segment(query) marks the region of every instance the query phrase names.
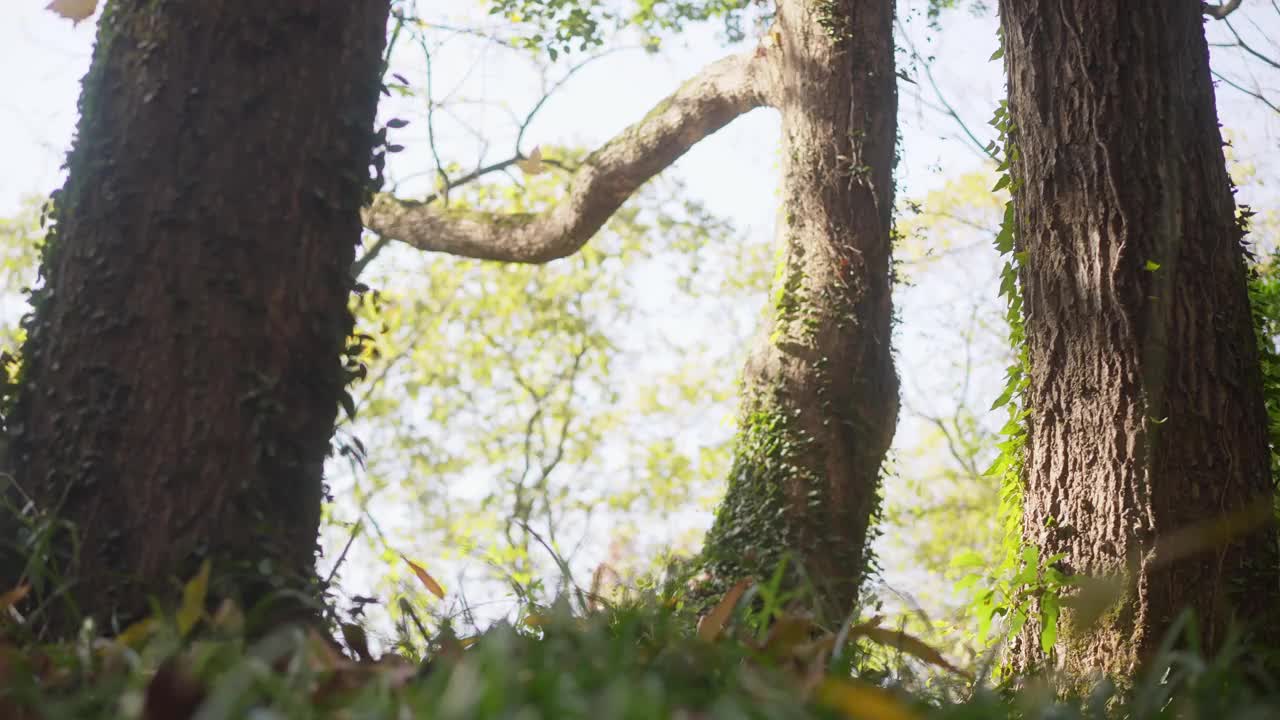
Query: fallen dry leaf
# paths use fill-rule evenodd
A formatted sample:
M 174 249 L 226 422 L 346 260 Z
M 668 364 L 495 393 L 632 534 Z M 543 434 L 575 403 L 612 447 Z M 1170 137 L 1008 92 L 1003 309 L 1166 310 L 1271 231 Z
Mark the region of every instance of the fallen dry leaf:
M 426 589 L 436 596 L 441 599 L 445 599 L 445 593 L 442 587 L 431 575 L 427 573 L 423 567 L 411 561 L 406 557 L 402 555 L 403 558 Z
M 706 641 L 712 641 L 722 632 L 738 602 L 745 591 L 754 581 L 750 578 L 746 578 L 739 581 L 725 594 L 717 605 L 706 615 L 699 619 L 697 627 L 697 638 Z
M 190 718 L 203 701 L 205 696 L 205 689 L 193 675 L 186 662 L 179 658 L 170 658 L 159 667 L 146 689 L 142 715 L 143 720 L 176 720 Z
M 26 584 L 21 584 L 16 587 L 0 595 L 0 614 L 5 613 L 9 608 L 18 604 L 21 600 L 25 598 L 30 591 L 30 585 Z

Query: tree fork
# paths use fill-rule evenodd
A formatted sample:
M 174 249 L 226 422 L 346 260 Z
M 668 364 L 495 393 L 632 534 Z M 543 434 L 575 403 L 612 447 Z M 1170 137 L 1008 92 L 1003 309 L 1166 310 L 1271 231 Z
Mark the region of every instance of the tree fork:
M 891 247 L 897 107 L 891 0 L 782 1 L 769 45 L 713 63 L 587 159 L 573 177 L 565 201 L 540 214 L 514 217 L 464 211 L 383 196 L 363 216 L 370 229 L 422 249 L 497 261 L 543 263 L 578 251 L 636 189 L 705 137 L 749 110 L 766 105 L 781 111 L 786 152 L 779 240 L 784 257 L 781 286 L 775 288 L 774 323 L 760 335 L 744 373 L 738 447 L 724 503 L 719 509 L 701 561 L 715 579 L 711 591 L 745 576 L 768 577 L 785 550 L 818 592 L 818 601 L 836 617 L 851 610 L 865 566 L 868 523 L 877 508 L 880 468 L 894 433 L 898 409 L 898 383 L 891 358 Z

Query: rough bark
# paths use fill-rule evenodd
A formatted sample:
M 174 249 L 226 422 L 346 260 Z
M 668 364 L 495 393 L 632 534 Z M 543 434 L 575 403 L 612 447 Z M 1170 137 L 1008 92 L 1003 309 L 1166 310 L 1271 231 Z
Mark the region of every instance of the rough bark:
M 724 582 L 747 576 L 767 579 L 785 553 L 802 580 L 811 583 L 824 616 L 839 619 L 853 607 L 865 567 L 868 524 L 877 507 L 880 468 L 896 428 L 899 389 L 891 354 L 891 244 L 897 107 L 891 0 L 782 0 L 765 91 L 782 114 L 784 158 L 778 240 L 783 255 L 775 282 L 771 326 L 759 337 L 744 371 L 737 451 L 725 498 L 706 541 L 704 556 L 712 573 Z
M 1056 653 L 1069 676 L 1084 678 L 1095 669 L 1126 676 L 1154 651 L 1183 607 L 1194 609 L 1206 648 L 1216 647 L 1234 618 L 1257 619 L 1279 606 L 1266 427 L 1257 354 L 1247 296 L 1241 232 L 1225 167 L 1199 4 L 1179 2 L 1114 3 L 1107 0 L 1002 0 L 1000 4 L 1014 133 L 1014 189 L 1030 366 L 1030 421 L 1025 476 L 1024 539 L 1050 554 L 1065 553 L 1068 572 L 1120 578 L 1124 596 L 1095 623 L 1077 628 L 1065 616 Z M 1014 660 L 1023 667 L 1040 663 L 1039 641 L 1027 633 Z
M 65 186 L 56 194 L 54 217 L 42 264 L 44 286 L 34 294 L 20 395 L 11 423 L 18 484 L 41 510 L 73 522 L 80 544 L 66 579 L 79 610 L 102 619 L 144 610 L 148 595 L 171 595 L 169 580 L 192 573 L 201 557 L 213 554 L 218 572 L 238 574 L 252 596 L 281 578 L 313 578 L 324 463 L 344 382 L 342 352 L 352 324 L 346 301 L 366 184 L 388 11 L 388 0 L 301 0 L 283 3 L 157 3 L 119 0 L 107 4 L 80 102 L 81 117 Z

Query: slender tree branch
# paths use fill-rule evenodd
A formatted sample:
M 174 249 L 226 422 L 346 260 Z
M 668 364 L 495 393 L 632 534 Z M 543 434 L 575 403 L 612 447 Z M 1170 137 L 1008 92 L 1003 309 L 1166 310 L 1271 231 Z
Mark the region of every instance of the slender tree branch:
M 950 116 L 958 125 L 966 137 L 981 154 L 992 160 L 998 162 L 998 158 L 990 143 L 984 143 L 976 137 L 967 124 L 946 98 L 932 73 L 932 63 L 919 53 L 902 23 L 895 20 L 900 35 L 905 41 L 912 58 L 920 63 L 924 70 L 925 76 L 938 102 L 941 106 L 940 112 Z
M 451 186 L 451 181 L 441 159 L 436 140 L 434 115 L 435 107 L 433 80 L 432 55 L 425 36 L 421 36 L 418 41 L 425 60 L 426 85 L 428 144 L 430 148 L 441 187 L 446 194 Z
M 1235 45 L 1272 67 L 1276 69 L 1280 69 L 1280 62 L 1268 56 L 1249 45 L 1245 41 L 1228 19 L 1225 23 L 1228 28 L 1237 41 Z
M 565 199 L 547 211 L 534 214 L 500 214 L 431 207 L 428 202 L 403 200 L 383 194 L 364 213 L 364 223 L 374 232 L 424 250 L 505 262 L 543 263 L 572 254 L 582 247 L 638 188 L 688 151 L 692 146 L 746 112 L 767 104 L 761 70 L 767 57 L 755 52 L 727 57 L 712 64 L 663 101 L 644 118 L 596 151 L 578 168 Z
M 544 88 L 543 94 L 519 124 L 515 146 L 517 154 L 522 153 L 523 140 L 527 130 L 541 109 L 555 94 L 559 90 L 581 70 L 596 61 L 622 51 L 636 49 L 631 47 L 620 47 L 607 50 L 589 57 L 569 67 L 567 71 L 556 81 L 548 87 Z
M 1215 4 L 1207 2 L 1202 3 L 1202 10 L 1205 15 L 1221 20 L 1225 18 L 1238 9 L 1243 0 L 1228 0 L 1220 4 Z
M 1258 90 L 1252 90 L 1243 86 L 1227 77 L 1215 71 L 1210 70 L 1213 77 L 1242 93 L 1243 93 L 1261 102 L 1277 113 L 1280 113 L 1280 107 L 1271 101 Z

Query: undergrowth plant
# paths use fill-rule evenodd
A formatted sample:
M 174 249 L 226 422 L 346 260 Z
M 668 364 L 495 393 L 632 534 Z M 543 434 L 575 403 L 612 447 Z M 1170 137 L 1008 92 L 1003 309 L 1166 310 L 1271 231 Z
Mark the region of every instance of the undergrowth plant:
M 185 586 L 179 600 L 122 632 L 109 634 L 87 623 L 77 637 L 58 643 L 17 643 L 9 610 L 15 594 L 0 595 L 0 633 L 0 717 L 8 719 L 112 719 L 441 718 L 739 718 L 897 720 L 1008 718 L 1268 718 L 1280 713 L 1280 695 L 1232 641 L 1215 657 L 1195 652 L 1193 622 L 1183 617 L 1158 656 L 1125 697 L 1104 681 L 1086 696 L 1060 696 L 1052 686 L 1030 682 L 1021 690 L 989 688 L 918 639 L 883 624 L 882 619 L 850 617 L 838 628 L 822 628 L 775 583 L 742 579 L 699 619 L 682 609 L 677 583 L 653 582 L 603 597 L 596 590 L 573 592 L 461 638 L 440 618 L 430 627 L 416 620 L 418 651 L 374 653 L 357 628 L 343 628 L 341 643 L 320 627 L 284 624 L 260 634 L 247 634 L 244 611 L 211 597 L 207 563 Z M 926 680 L 903 681 L 909 674 L 884 672 L 885 657 L 936 668 L 941 674 Z M 433 597 L 445 594 L 420 565 L 413 570 Z

